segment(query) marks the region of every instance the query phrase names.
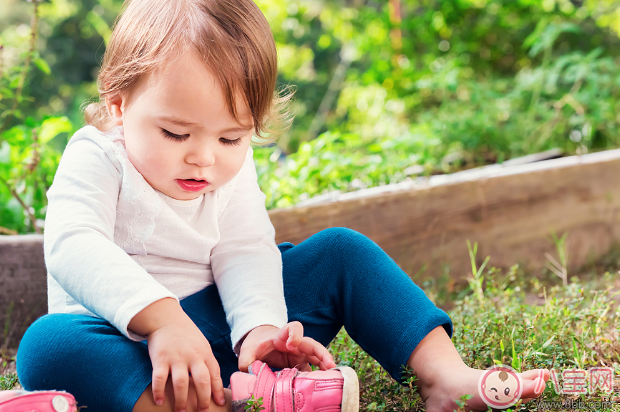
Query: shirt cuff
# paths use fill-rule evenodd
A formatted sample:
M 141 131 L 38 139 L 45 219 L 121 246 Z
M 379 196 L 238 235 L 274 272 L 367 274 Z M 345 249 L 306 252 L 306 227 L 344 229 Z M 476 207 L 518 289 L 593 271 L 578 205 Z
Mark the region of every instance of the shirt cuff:
M 178 297 L 166 289 L 162 286 L 158 294 L 154 290 L 152 295 L 145 294 L 144 299 L 134 302 L 128 302 L 119 309 L 117 316 L 113 323 L 114 326 L 124 335 L 131 340 L 140 342 L 146 340 L 147 337 L 134 332 L 128 328 L 130 322 L 137 314 L 151 304 L 164 298 L 173 298 L 179 301 Z
M 234 348 L 234 351 L 237 356 L 238 357 L 240 353 L 240 349 L 243 342 L 247 336 L 251 331 L 250 329 L 239 341 L 238 341 Z

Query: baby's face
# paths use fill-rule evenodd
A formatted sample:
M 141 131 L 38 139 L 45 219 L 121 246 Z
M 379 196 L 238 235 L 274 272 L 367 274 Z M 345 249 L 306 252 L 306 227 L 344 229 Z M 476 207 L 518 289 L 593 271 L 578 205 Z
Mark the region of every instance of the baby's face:
M 132 163 L 152 187 L 177 200 L 192 200 L 207 192 L 214 191 L 232 179 L 239 171 L 244 161 L 254 130 L 250 111 L 240 95 L 237 99 L 237 111 L 240 122 L 236 121 L 229 110 L 223 90 L 216 78 L 209 71 L 191 50 L 177 60 L 143 78 L 128 98 L 107 102 L 111 115 L 116 124 L 123 126 L 128 157 Z M 202 179 L 204 182 L 195 182 L 189 179 Z

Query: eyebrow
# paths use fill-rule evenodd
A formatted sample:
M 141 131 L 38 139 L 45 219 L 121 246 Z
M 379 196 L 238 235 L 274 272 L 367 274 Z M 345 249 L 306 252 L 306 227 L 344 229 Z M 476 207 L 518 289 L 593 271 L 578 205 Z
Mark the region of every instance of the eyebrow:
M 167 116 L 158 116 L 157 119 L 161 120 L 178 125 L 184 127 L 192 127 L 204 128 L 198 124 L 186 121 L 177 117 L 171 116 Z M 239 127 L 234 127 L 223 130 L 219 133 L 241 132 L 245 132 L 251 130 L 253 126 L 243 126 Z

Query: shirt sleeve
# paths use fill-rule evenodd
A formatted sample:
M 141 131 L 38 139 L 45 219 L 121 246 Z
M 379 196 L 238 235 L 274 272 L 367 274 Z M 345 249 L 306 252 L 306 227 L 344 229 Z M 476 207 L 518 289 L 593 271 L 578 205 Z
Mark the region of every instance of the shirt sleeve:
M 52 186 L 48 192 L 48 205 L 44 235 L 44 255 L 48 273 L 67 293 L 88 310 L 109 322 L 130 339 L 140 341 L 146 338 L 129 330 L 127 325 L 135 315 L 153 302 L 167 297 L 178 298 L 158 282 L 114 242 L 114 229 L 116 218 L 116 207 L 122 179 L 120 164 L 114 154 L 111 142 L 106 141 L 104 137 L 86 138 L 82 135 L 74 137 L 65 150 L 56 173 Z
M 215 282 L 217 286 L 231 331 L 233 349 L 246 333 L 260 325 L 271 325 L 281 328 L 288 322 L 287 311 L 283 289 L 281 254 L 275 242 L 275 230 L 269 218 L 265 205 L 265 196 L 258 187 L 256 171 L 251 148 L 237 176 L 236 184 L 225 209 L 219 220 L 220 240 L 211 253 L 211 264 Z

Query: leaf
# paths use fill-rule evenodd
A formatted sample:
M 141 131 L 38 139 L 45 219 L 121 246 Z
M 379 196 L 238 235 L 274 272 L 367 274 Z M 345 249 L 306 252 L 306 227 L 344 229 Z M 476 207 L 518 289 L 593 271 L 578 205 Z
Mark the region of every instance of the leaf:
M 581 28 L 577 24 L 564 22 L 565 23 L 557 24 L 553 23 L 546 27 L 542 34 L 536 37 L 536 41 L 533 42 L 529 55 L 534 58 L 541 50 L 547 49 L 551 49 L 556 40 L 562 33 L 567 32 L 575 33 L 576 34 L 581 32 Z
M 489 261 L 490 260 L 490 256 L 487 256 L 483 263 L 478 270 L 478 274 L 481 274 L 484 269 Z M 483 277 L 480 278 L 483 279 Z
M 12 88 L 17 88 L 19 84 L 20 80 L 20 78 L 21 77 L 17 76 L 9 83 L 9 87 Z
M 523 42 L 523 47 L 526 48 L 530 47 L 535 44 L 538 39 L 540 38 L 546 27 L 549 21 L 548 17 L 544 17 L 539 20 L 535 29 Z
M 72 123 L 70 121 L 65 115 L 61 117 L 55 117 L 46 119 L 42 124 L 40 130 L 39 136 L 39 140 L 41 144 L 45 144 L 55 137 L 59 134 L 65 132 L 71 132 L 73 127 Z
M 37 58 L 33 59 L 33 63 L 44 73 L 47 75 L 51 74 L 51 70 L 47 62 L 43 59 L 39 57 L 40 58 Z
M 466 240 L 466 241 L 470 258 L 471 268 L 472 266 L 472 275 L 473 277 L 477 273 L 476 264 L 475 260 L 477 252 L 477 242 L 475 242 L 473 248 L 471 246 L 469 239 Z
M 580 369 L 581 367 L 581 365 L 579 359 L 579 353 L 577 347 L 576 340 L 575 342 L 575 338 L 573 335 L 572 340 L 573 347 L 575 358 L 576 364 L 577 364 Z
M 541 349 L 545 349 L 547 347 L 551 344 L 555 337 L 555 335 L 554 335 L 550 338 L 543 344 Z
M 14 97 L 14 93 L 8 88 L 3 88 L 1 89 L 0 90 L 0 94 L 5 97 L 8 98 L 12 98 Z
M 520 367 L 521 363 L 519 358 L 517 355 L 514 344 L 514 339 L 512 342 L 512 365 L 511 365 L 516 371 L 520 371 Z
M 12 144 L 17 145 L 25 138 L 26 131 L 24 126 L 19 125 L 11 128 L 11 129 L 4 131 L 0 134 L 0 139 L 7 141 Z

